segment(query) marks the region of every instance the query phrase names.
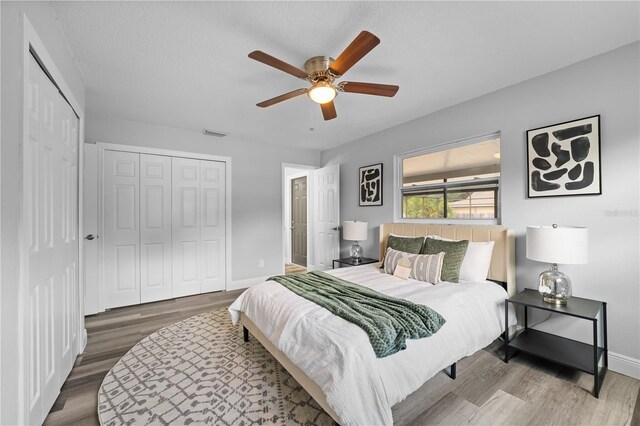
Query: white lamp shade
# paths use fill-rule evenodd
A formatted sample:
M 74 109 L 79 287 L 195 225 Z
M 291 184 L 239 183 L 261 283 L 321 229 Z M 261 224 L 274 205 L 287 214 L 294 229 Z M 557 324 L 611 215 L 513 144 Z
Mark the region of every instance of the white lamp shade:
M 368 232 L 368 222 L 350 221 L 344 221 L 343 224 L 343 239 L 349 241 L 363 241 L 367 240 Z
M 526 230 L 526 258 L 533 260 L 547 263 L 568 264 L 586 264 L 588 260 L 588 229 L 584 227 L 550 226 L 528 226 Z

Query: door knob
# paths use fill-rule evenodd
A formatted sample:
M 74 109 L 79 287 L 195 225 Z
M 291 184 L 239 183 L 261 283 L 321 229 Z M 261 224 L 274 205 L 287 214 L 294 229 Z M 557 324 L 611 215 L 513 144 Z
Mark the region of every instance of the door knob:
M 334 228 L 329 228 L 334 231 L 338 231 L 340 229 L 337 227 L 332 227 Z
M 88 234 L 88 235 L 84 237 L 84 239 L 89 240 L 94 240 L 94 238 L 98 238 L 97 234 L 95 237 L 93 234 Z

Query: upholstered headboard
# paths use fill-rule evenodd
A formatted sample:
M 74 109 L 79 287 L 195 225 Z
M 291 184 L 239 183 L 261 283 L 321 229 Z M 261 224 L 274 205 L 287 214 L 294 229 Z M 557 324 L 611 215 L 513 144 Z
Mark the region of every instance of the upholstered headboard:
M 503 226 L 493 225 L 482 226 L 425 224 L 403 223 L 389 223 L 380 225 L 380 259 L 382 259 L 386 250 L 387 237 L 391 233 L 402 236 L 420 236 L 437 235 L 447 239 L 466 240 L 478 242 L 495 241 L 495 244 L 488 277 L 489 279 L 506 283 L 507 291 L 511 297 L 516 294 L 515 269 L 515 244 L 513 231 Z

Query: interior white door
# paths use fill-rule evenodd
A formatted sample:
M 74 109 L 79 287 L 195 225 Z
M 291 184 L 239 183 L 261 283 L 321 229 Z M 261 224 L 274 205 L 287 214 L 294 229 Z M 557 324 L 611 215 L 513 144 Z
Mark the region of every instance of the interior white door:
M 83 245 L 84 265 L 84 314 L 88 315 L 99 313 L 98 300 L 99 279 L 98 258 L 98 240 L 99 236 L 98 229 L 98 157 L 97 146 L 94 144 L 85 144 L 83 151 L 84 157 L 83 184 L 83 220 L 84 236 L 85 240 Z
M 23 277 L 26 284 L 24 311 L 26 319 L 26 388 L 30 423 L 41 423 L 57 398 L 60 387 L 70 371 L 77 352 L 79 310 L 78 295 L 78 157 L 78 120 L 72 109 L 32 56 L 28 73 L 28 94 L 27 99 L 28 141 L 25 145 L 23 162 L 24 174 L 23 192 L 25 196 L 24 220 L 26 225 L 27 251 L 26 266 Z
M 158 155 L 140 154 L 140 259 L 141 263 L 140 278 L 141 303 L 172 298 L 171 256 L 172 246 L 171 242 L 172 234 L 171 211 L 171 157 Z
M 172 157 L 172 238 L 173 276 L 172 297 L 178 297 L 200 293 L 200 281 L 199 260 L 201 255 L 200 238 L 200 160 Z
M 225 197 L 226 186 L 225 179 L 225 162 L 220 162 L 199 160 L 200 168 L 201 227 L 200 231 L 201 239 L 201 259 L 200 278 L 201 284 L 200 293 L 223 290 L 226 288 L 225 259 L 226 212 Z
M 102 182 L 103 204 L 102 256 L 103 286 L 104 301 L 102 307 L 107 308 L 137 304 L 141 301 L 140 291 L 139 220 L 139 154 L 135 153 L 106 150 L 104 153 Z
M 340 215 L 340 208 L 339 189 L 340 185 L 339 164 L 311 171 L 310 173 L 314 183 L 311 187 L 314 197 L 314 206 L 315 210 L 314 219 L 314 267 L 320 270 L 324 270 L 332 268 L 332 260 L 339 257 L 340 247 L 339 235 Z

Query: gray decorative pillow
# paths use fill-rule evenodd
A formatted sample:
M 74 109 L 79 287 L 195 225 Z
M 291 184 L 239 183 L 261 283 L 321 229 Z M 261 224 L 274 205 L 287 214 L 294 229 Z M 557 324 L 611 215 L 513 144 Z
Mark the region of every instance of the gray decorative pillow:
M 432 255 L 424 255 L 402 252 L 391 248 L 387 248 L 383 265 L 385 273 L 394 274 L 396 268 L 398 264 L 406 265 L 411 268 L 410 278 L 421 281 L 437 284 L 441 282 L 442 267 L 445 253 L 440 253 Z
M 455 283 L 459 282 L 460 269 L 466 253 L 469 242 L 468 240 L 454 241 L 446 241 L 427 237 L 421 253 L 426 254 L 434 254 L 444 252 L 445 254 L 443 263 L 441 280 Z

